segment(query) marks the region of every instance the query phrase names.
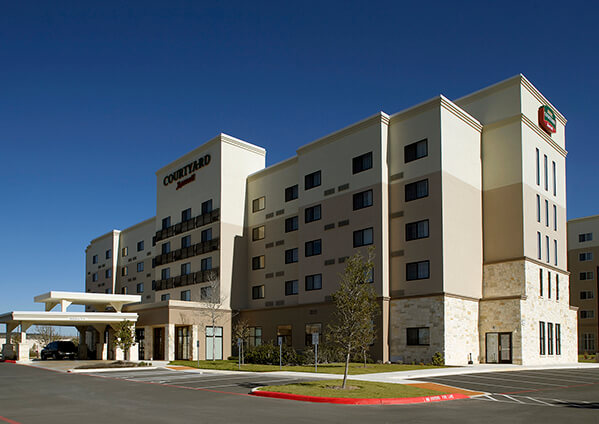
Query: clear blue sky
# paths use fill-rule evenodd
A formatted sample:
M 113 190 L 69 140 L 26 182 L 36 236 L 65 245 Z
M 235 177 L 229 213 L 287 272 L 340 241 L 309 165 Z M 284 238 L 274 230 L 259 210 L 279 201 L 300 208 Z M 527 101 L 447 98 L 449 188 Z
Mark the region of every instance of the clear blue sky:
M 84 290 L 84 250 L 91 239 L 114 228 L 123 229 L 155 214 L 155 170 L 223 131 L 266 148 L 268 165 L 291 156 L 299 146 L 382 110 L 391 114 L 442 93 L 451 100 L 521 72 L 569 119 L 567 128 L 568 170 L 568 214 L 570 218 L 599 213 L 599 189 L 595 159 L 599 154 L 599 140 L 596 135 L 599 57 L 596 2 L 505 1 L 447 2 L 209 2 L 95 2 L 4 2 L 0 11 L 0 182 L 2 228 L 0 250 L 0 311 L 39 309 L 32 297 L 49 290 Z

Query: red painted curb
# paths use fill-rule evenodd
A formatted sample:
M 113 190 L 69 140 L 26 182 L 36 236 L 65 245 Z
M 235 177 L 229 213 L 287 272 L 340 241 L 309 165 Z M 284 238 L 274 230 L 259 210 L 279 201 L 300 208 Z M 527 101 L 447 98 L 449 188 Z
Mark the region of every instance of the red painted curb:
M 0 362 L 9 363 L 11 363 L 16 364 L 16 360 L 0 360 Z
M 347 398 L 325 397 L 311 396 L 290 394 L 284 393 L 256 390 L 251 392 L 251 395 L 262 397 L 267 397 L 292 400 L 322 403 L 344 404 L 363 405 L 385 405 L 402 404 L 427 403 L 452 400 L 470 398 L 466 395 L 456 393 L 452 394 L 446 394 L 434 396 L 429 396 L 405 398 Z

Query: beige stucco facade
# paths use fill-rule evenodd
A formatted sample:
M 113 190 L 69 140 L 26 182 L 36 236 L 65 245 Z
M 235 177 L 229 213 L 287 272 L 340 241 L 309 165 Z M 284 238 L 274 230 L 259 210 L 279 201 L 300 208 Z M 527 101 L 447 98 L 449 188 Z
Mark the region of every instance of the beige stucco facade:
M 347 257 L 372 247 L 376 256 L 372 283 L 382 312 L 376 320 L 377 337 L 370 351 L 374 359 L 385 361 L 430 362 L 433 355 L 440 353 L 450 365 L 493 361 L 524 363 L 570 362 L 573 358 L 570 346 L 576 339 L 576 312 L 570 309 L 566 258 L 565 119 L 527 79 L 520 75 L 454 101 L 442 95 L 393 115 L 381 112 L 297 149 L 295 156 L 266 168 L 264 149 L 223 134 L 157 171 L 156 217 L 125 230 L 111 232 L 92 241 L 86 253 L 88 291 L 137 291 L 140 278 L 146 279 L 141 305 L 131 307 L 140 314 L 138 329 L 146 356 L 205 358 L 207 326 L 202 312 L 209 308 L 206 291 L 216 276 L 219 282 L 219 322 L 222 327 L 223 356 L 231 352 L 231 321 L 243 318 L 251 324 L 253 345 L 282 338 L 299 350 L 309 346 L 309 331 L 326 332 L 333 306 L 331 298 Z M 540 128 L 536 114 L 541 106 L 550 106 L 556 115 L 556 133 L 550 134 Z M 561 299 L 548 298 L 549 283 L 559 277 Z M 550 276 L 543 296 L 532 292 L 540 285 L 539 273 Z M 110 246 L 121 254 L 128 245 L 127 255 L 103 259 Z M 136 255 L 134 243 L 145 239 L 148 250 Z M 114 267 L 117 277 L 94 276 L 108 267 Z M 543 341 L 539 328 L 543 325 L 553 333 Z M 143 258 L 143 274 L 131 269 Z

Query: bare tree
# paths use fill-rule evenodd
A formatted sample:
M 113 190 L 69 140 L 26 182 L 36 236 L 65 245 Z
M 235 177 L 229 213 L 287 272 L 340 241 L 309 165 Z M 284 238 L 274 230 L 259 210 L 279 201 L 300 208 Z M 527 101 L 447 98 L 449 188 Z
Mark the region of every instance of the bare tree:
M 365 342 L 370 343 L 374 338 L 374 331 L 373 320 L 379 309 L 376 300 L 376 294 L 371 284 L 368 283 L 373 267 L 374 249 L 370 248 L 368 260 L 358 253 L 348 259 L 340 281 L 339 288 L 333 295 L 335 309 L 332 322 L 328 327 L 329 340 L 336 345 L 345 353 L 345 368 L 342 388 L 345 389 L 349 367 L 349 361 L 352 352 L 359 350 L 365 351 Z
M 220 288 L 220 280 L 216 272 L 213 271 L 208 274 L 208 285 L 201 288 L 201 301 L 205 303 L 205 307 L 200 312 L 200 314 L 208 319 L 211 325 L 212 331 L 212 360 L 215 361 L 215 356 L 216 326 L 217 322 L 222 315 L 222 311 L 225 311 L 227 297 L 222 294 Z
M 244 364 L 244 345 L 249 337 L 250 335 L 250 328 L 248 322 L 245 320 L 238 320 L 233 329 L 233 335 L 235 340 L 239 339 L 243 340 L 241 345 L 239 354 L 241 358 L 241 363 Z
M 35 328 L 35 332 L 37 333 L 38 337 L 37 337 L 43 347 L 52 342 L 60 340 L 62 337 L 60 333 L 54 327 L 46 325 L 37 325 Z

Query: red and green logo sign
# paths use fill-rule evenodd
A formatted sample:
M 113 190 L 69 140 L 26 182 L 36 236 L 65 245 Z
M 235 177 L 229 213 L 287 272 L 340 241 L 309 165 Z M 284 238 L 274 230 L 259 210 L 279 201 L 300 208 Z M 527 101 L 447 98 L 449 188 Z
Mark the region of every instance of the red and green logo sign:
M 541 106 L 538 110 L 538 114 L 539 126 L 549 134 L 556 133 L 556 116 L 553 110 L 548 106 Z

